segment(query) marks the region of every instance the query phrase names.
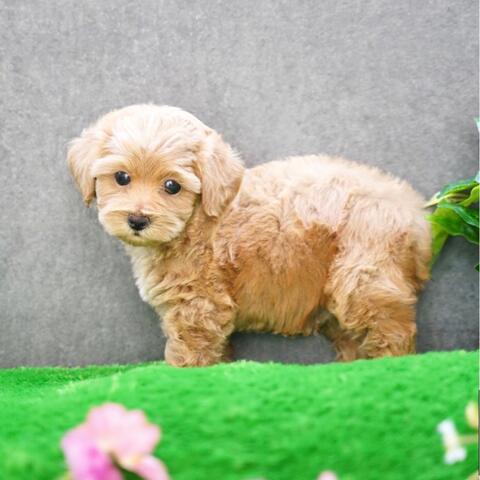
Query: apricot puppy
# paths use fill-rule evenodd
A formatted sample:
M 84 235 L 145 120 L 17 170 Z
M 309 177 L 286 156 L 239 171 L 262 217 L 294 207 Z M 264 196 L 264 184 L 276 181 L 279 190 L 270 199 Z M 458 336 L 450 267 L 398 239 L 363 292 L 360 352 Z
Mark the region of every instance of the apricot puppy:
M 422 212 L 423 198 L 406 183 L 376 169 L 337 158 L 322 156 L 294 157 L 245 170 L 239 157 L 218 134 L 187 112 L 168 106 L 138 105 L 124 108 L 105 115 L 73 141 L 68 152 L 69 166 L 86 203 L 96 198 L 99 220 L 107 232 L 123 241 L 131 258 L 135 278 L 140 294 L 160 315 L 167 340 L 165 358 L 169 363 L 179 366 L 201 366 L 228 360 L 229 336 L 235 330 L 266 331 L 287 335 L 324 333 L 332 340 L 342 361 L 414 352 L 415 326 L 415 305 L 418 291 L 429 274 L 431 232 Z

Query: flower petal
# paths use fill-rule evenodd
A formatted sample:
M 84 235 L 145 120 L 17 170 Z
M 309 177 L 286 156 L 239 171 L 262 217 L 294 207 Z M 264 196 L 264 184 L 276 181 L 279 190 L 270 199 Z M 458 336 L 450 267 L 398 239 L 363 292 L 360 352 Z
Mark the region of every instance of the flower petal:
M 122 405 L 110 403 L 91 410 L 87 419 L 86 426 L 90 433 L 96 440 L 97 444 L 103 451 L 112 455 L 121 464 L 123 459 L 141 456 L 151 453 L 160 439 L 160 429 L 155 425 L 149 423 L 144 413 L 140 410 L 127 411 Z
M 467 405 L 465 413 L 467 422 L 471 428 L 478 430 L 479 426 L 479 412 L 478 405 L 475 403 L 471 401 Z
M 125 408 L 121 405 L 112 403 L 108 403 L 98 407 L 91 409 L 87 417 L 86 425 L 91 432 L 96 435 L 101 434 L 108 431 L 109 432 L 116 429 L 118 425 L 121 425 L 123 419 L 127 412 Z
M 69 468 L 72 474 L 73 480 L 122 480 L 123 477 L 113 464 L 110 458 L 97 447 L 94 440 L 89 434 L 87 429 L 83 425 L 67 432 L 61 443 Z
M 338 480 L 336 474 L 332 471 L 323 471 L 325 472 L 321 472 L 318 477 L 317 480 Z
M 438 432 L 441 434 L 443 443 L 445 450 L 444 462 L 447 464 L 452 464 L 466 459 L 466 450 L 461 444 L 461 440 L 453 420 L 448 419 L 441 422 L 437 427 Z
M 452 464 L 463 461 L 467 458 L 466 457 L 467 453 L 465 448 L 463 447 L 458 447 L 451 449 L 447 450 L 444 456 L 444 462 L 449 465 Z
M 130 470 L 135 473 L 145 480 L 169 480 L 169 476 L 165 466 L 161 461 L 156 458 L 152 456 L 145 456 Z
M 160 437 L 160 431 L 158 427 L 154 425 L 145 425 L 143 428 L 127 429 L 119 434 L 113 441 L 112 450 L 113 453 L 119 460 L 126 457 L 147 455 L 151 453 L 157 444 Z

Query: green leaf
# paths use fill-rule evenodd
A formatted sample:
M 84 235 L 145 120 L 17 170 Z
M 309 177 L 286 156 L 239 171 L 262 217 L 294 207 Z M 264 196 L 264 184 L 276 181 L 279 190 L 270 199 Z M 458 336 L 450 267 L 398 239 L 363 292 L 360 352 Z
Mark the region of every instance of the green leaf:
M 470 197 L 467 191 L 464 192 L 458 192 L 445 195 L 441 195 L 438 191 L 423 207 L 431 207 L 439 204 L 443 200 L 447 200 L 451 202 L 461 203 Z
M 441 190 L 434 194 L 431 198 L 425 205 L 425 207 L 430 207 L 436 205 L 446 198 L 452 202 L 460 203 L 468 199 L 472 193 L 468 190 L 472 191 L 479 186 L 480 176 L 480 170 L 474 178 L 466 179 L 445 185 Z M 475 202 L 471 201 L 467 206 Z
M 479 228 L 479 213 L 477 209 L 472 208 L 468 208 L 464 206 L 458 204 L 450 203 L 444 200 L 439 203 L 438 208 L 445 208 L 453 211 L 460 217 L 461 217 L 464 222 L 477 228 Z
M 479 202 L 480 186 L 478 185 L 472 189 L 469 196 L 464 200 L 460 202 L 461 205 L 466 206 L 470 206 L 471 204 Z
M 443 187 L 438 194 L 439 197 L 443 197 L 455 193 L 460 192 L 474 188 L 479 183 L 477 179 L 478 175 L 472 178 L 468 179 L 461 180 L 453 183 L 448 184 Z
M 475 267 L 476 270 L 479 271 L 480 271 L 480 264 L 477 263 L 477 265 Z
M 440 226 L 436 224 L 432 224 L 432 258 L 429 266 L 433 266 L 442 250 L 445 243 L 449 236 L 448 232 Z
M 449 235 L 456 236 L 462 236 L 472 243 L 479 244 L 479 231 L 478 227 L 467 224 L 457 212 L 448 208 L 438 207 L 433 214 L 427 216 L 427 219 L 433 224 L 444 229 Z

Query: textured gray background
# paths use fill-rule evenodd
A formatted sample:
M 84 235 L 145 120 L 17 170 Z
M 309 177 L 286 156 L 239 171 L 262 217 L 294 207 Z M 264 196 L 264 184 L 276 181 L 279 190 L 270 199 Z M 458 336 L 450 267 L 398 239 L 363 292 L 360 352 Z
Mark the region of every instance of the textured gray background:
M 182 106 L 219 131 L 241 152 L 248 166 L 286 155 L 327 152 L 379 166 L 406 179 L 427 196 L 449 180 L 472 175 L 477 167 L 477 135 L 472 118 L 477 115 L 477 5 L 469 0 L 403 1 L 390 0 L 176 1 L 98 1 L 4 1 L 0 2 L 1 105 L 0 186 L 1 217 L 0 238 L 0 366 L 132 362 L 162 358 L 164 342 L 153 311 L 139 299 L 122 246 L 102 232 L 93 209 L 85 210 L 68 174 L 65 164 L 66 143 L 99 115 L 120 106 L 147 101 Z M 476 260 L 476 248 L 459 240 L 452 241 L 436 268 L 419 307 L 419 350 L 477 347 L 478 279 L 472 267 Z M 266 335 L 239 335 L 234 339 L 238 358 L 304 362 L 327 361 L 333 357 L 329 344 L 320 338 L 288 339 Z

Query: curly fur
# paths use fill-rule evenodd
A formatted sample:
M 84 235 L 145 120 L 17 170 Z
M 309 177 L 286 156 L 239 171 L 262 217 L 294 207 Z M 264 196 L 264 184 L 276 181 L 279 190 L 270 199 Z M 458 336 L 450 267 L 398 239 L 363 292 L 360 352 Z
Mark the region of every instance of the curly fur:
M 289 158 L 245 169 L 239 157 L 219 135 L 190 114 L 174 107 L 147 105 L 137 105 L 114 111 L 104 116 L 72 142 L 68 155 L 70 169 L 87 204 L 96 198 L 100 221 L 107 232 L 123 241 L 130 256 L 137 285 L 141 295 L 160 315 L 167 340 L 165 357 L 169 363 L 179 366 L 200 366 L 227 360 L 230 354 L 229 337 L 234 330 L 265 331 L 288 335 L 324 333 L 332 340 L 342 361 L 414 352 L 415 324 L 415 306 L 418 291 L 429 276 L 431 234 L 422 209 L 424 199 L 406 183 L 376 169 L 341 159 L 321 155 Z M 128 226 L 127 217 L 131 213 L 147 215 L 151 222 L 148 228 L 136 233 Z M 177 195 L 170 195 L 161 187 L 166 179 L 175 179 L 183 186 Z M 126 186 L 117 185 L 114 175 L 117 171 L 127 171 L 133 180 Z

